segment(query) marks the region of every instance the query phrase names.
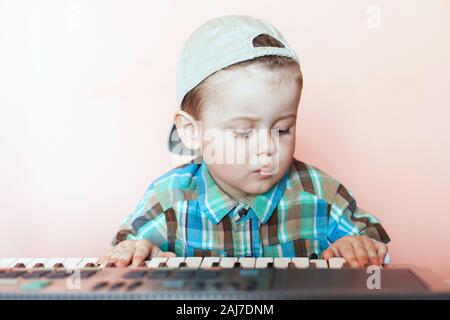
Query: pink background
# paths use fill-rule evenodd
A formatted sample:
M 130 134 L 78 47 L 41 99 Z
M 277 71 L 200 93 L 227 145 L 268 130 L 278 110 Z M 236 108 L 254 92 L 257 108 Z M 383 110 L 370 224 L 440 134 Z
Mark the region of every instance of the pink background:
M 155 178 L 175 165 L 166 148 L 166 137 L 176 105 L 175 88 L 175 64 L 182 43 L 195 28 L 208 19 L 225 14 L 248 14 L 268 20 L 281 30 L 301 59 L 305 82 L 299 118 L 297 156 L 321 168 L 343 182 L 357 196 L 360 206 L 380 217 L 391 237 L 390 251 L 394 262 L 429 266 L 450 280 L 450 211 L 448 207 L 450 176 L 450 129 L 448 124 L 450 93 L 450 5 L 448 1 L 360 1 L 115 1 L 11 1 L 0 2 L 0 257 L 49 256 L 98 256 L 104 253 L 121 220 L 134 209 L 149 183 Z

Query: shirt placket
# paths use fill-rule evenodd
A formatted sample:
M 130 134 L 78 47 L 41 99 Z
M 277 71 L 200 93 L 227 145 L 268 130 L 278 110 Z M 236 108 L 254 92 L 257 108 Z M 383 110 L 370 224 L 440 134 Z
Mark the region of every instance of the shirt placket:
M 234 237 L 235 251 L 236 255 L 243 256 L 247 256 L 251 255 L 251 243 L 249 239 L 249 229 L 251 221 L 250 212 L 250 206 L 244 203 L 239 203 L 233 211 L 233 216 L 231 220 L 233 221 L 233 229 Z

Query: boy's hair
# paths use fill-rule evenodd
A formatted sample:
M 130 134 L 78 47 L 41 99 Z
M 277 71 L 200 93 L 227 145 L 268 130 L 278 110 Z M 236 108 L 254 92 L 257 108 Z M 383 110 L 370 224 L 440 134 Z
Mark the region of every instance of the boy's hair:
M 237 63 L 222 69 L 223 70 L 230 70 L 237 67 L 243 67 L 248 65 L 257 63 L 269 70 L 277 70 L 286 69 L 294 66 L 298 66 L 299 75 L 297 79 L 301 91 L 303 80 L 299 63 L 293 59 L 288 57 L 272 55 L 263 56 Z M 191 115 L 195 120 L 199 120 L 201 117 L 202 106 L 204 93 L 204 89 L 206 88 L 208 77 L 187 93 L 183 99 L 181 106 L 183 110 Z M 273 47 L 284 48 L 284 45 L 276 39 L 266 34 L 261 34 L 253 39 L 253 47 Z

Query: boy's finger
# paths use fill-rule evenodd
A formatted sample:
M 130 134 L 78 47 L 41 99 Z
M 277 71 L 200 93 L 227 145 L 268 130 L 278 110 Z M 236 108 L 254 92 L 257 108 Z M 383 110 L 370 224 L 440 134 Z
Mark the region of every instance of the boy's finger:
M 134 254 L 135 250 L 134 246 L 127 246 L 129 247 L 125 247 L 121 252 L 119 259 L 116 264 L 119 267 L 127 267 L 130 262 Z
M 115 247 L 112 252 L 109 260 L 112 264 L 113 263 L 117 262 L 120 257 L 121 253 L 121 252 L 123 249 L 124 248 L 117 246 L 119 247 Z
M 353 247 L 349 244 L 345 244 L 347 245 L 342 245 L 338 247 L 340 254 L 351 268 L 358 268 L 359 266 L 359 264 L 355 256 L 355 253 Z
M 386 244 L 379 242 L 375 242 L 375 246 L 377 247 L 377 252 L 380 263 L 381 264 L 385 263 L 384 262 L 385 257 L 388 252 L 388 248 Z
M 141 265 L 145 259 L 149 256 L 150 252 L 150 247 L 141 243 L 137 243 L 136 245 L 136 249 L 132 260 L 132 265 L 135 267 L 137 267 Z
M 379 265 L 380 263 L 378 258 L 376 246 L 370 238 L 364 238 L 364 240 L 363 240 L 367 253 L 368 256 L 372 265 Z
M 335 257 L 335 254 L 331 248 L 330 246 L 329 248 L 328 248 L 322 253 L 323 259 L 327 260 L 332 257 Z
M 156 246 L 152 246 L 150 250 L 150 256 L 151 258 L 156 257 L 158 257 L 160 252 L 161 252 L 160 248 Z
M 366 249 L 364 245 L 361 241 L 355 241 L 351 243 L 355 252 L 356 258 L 358 261 L 360 267 L 364 268 L 368 266 L 369 260 Z

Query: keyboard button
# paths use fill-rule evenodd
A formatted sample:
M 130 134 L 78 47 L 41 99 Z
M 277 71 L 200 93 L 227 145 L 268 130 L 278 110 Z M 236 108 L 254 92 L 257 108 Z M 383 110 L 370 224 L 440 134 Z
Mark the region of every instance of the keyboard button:
M 63 261 L 64 268 L 69 269 L 73 269 L 77 268 L 80 263 L 83 259 L 81 258 L 68 258 Z
M 346 262 L 344 258 L 340 257 L 333 257 L 328 259 L 328 262 L 330 269 L 340 269 L 344 267 L 345 263 Z
M 291 263 L 291 258 L 280 257 L 276 257 L 275 259 L 274 257 L 274 267 L 277 268 L 288 268 L 288 265 L 290 261 Z
M 0 259 L 0 269 L 7 268 L 13 265 L 14 263 L 17 259 L 18 258 L 4 258 Z
M 236 257 L 224 257 L 220 259 L 219 266 L 222 268 L 233 268 L 235 264 L 238 260 L 238 258 Z
M 62 279 L 67 277 L 70 276 L 70 273 L 64 270 L 60 271 L 55 271 L 51 272 L 46 275 L 46 278 L 51 279 Z
M 292 261 L 295 267 L 295 268 L 304 269 L 309 268 L 310 264 L 309 259 L 305 257 L 296 257 L 292 258 Z
M 121 288 L 125 285 L 125 282 L 116 282 L 118 283 L 114 283 L 110 288 L 111 291 L 120 289 Z
M 249 291 L 253 291 L 257 289 L 258 287 L 258 281 L 252 280 L 250 280 L 246 282 L 244 286 L 244 290 Z
M 98 258 L 83 258 L 81 262 L 79 263 L 78 268 L 92 268 L 97 267 L 98 263 L 99 265 L 100 259 Z
M 168 277 L 171 272 L 171 270 L 163 270 L 159 269 L 149 273 L 147 277 L 151 279 L 164 279 Z
M 205 271 L 198 271 L 195 276 L 196 278 L 201 279 L 214 279 L 218 277 L 219 275 L 219 271 L 209 271 L 203 270 Z
M 202 263 L 201 262 L 200 268 L 204 269 L 213 267 L 213 263 L 219 263 L 221 258 L 219 257 L 204 257 Z
M 45 268 L 62 268 L 64 267 L 63 263 L 65 259 L 66 258 L 49 258 L 44 264 Z
M 239 271 L 239 275 L 245 277 L 254 277 L 258 276 L 259 272 L 259 270 L 255 269 L 243 269 Z
M 29 263 L 34 259 L 32 258 L 18 258 L 14 263 L 12 267 L 15 268 L 26 268 Z
M 9 272 L 0 273 L 0 278 L 4 279 L 7 278 L 16 278 L 21 276 L 27 272 L 23 271 L 7 271 Z
M 169 259 L 166 257 L 155 257 L 150 260 L 145 261 L 145 266 L 146 264 L 147 268 L 153 269 L 161 267 L 160 265 L 167 262 L 166 261 Z
M 193 269 L 195 269 L 200 268 L 202 261 L 202 257 L 186 257 L 185 262 L 187 267 Z
M 171 279 L 184 279 L 191 278 L 195 273 L 195 271 L 187 270 L 177 270 L 172 273 Z
M 168 289 L 181 289 L 184 287 L 185 283 L 185 281 L 180 279 L 176 279 L 172 280 L 164 280 L 163 283 L 163 288 Z
M 328 269 L 328 264 L 326 260 L 320 259 L 315 259 L 311 260 L 310 259 L 310 264 L 313 268 L 315 267 L 317 269 Z
M 143 278 L 147 275 L 147 271 L 131 271 L 127 273 L 123 276 L 126 279 L 138 279 Z
M 133 290 L 141 286 L 144 283 L 141 281 L 136 281 L 132 283 L 127 286 L 127 290 Z
M 189 289 L 194 290 L 203 290 L 205 287 L 205 283 L 201 281 L 196 281 L 189 284 Z
M 33 258 L 26 266 L 26 268 L 43 268 L 45 267 L 45 263 L 50 259 L 46 258 Z
M 269 263 L 272 263 L 273 266 L 273 258 L 271 257 L 258 257 L 257 259 L 256 257 L 255 268 L 267 268 L 269 267 Z
M 94 291 L 103 289 L 104 288 L 108 286 L 109 284 L 108 282 L 104 281 L 97 283 L 93 288 Z
M 242 268 L 254 268 L 255 266 L 256 258 L 250 257 L 240 257 L 239 259 L 240 265 L 241 263 Z
M 48 271 L 31 271 L 33 272 L 29 272 L 22 275 L 22 278 L 29 279 L 35 279 L 40 278 L 44 276 L 50 272 Z
M 97 271 L 93 270 L 82 270 L 80 273 L 80 278 L 82 279 L 86 279 L 91 277 L 97 273 Z
M 179 268 L 181 263 L 184 262 L 185 258 L 186 257 L 170 257 L 172 258 L 168 258 L 168 260 L 166 262 L 167 267 L 170 268 Z

